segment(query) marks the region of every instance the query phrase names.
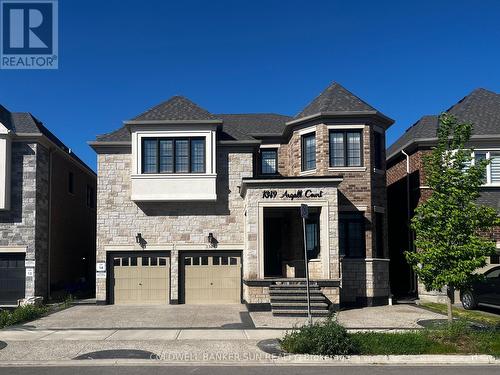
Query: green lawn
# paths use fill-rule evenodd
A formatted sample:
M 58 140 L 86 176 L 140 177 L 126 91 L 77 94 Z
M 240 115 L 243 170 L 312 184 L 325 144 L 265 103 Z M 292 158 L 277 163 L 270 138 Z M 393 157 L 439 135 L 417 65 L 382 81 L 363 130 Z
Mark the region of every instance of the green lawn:
M 448 333 L 444 333 L 440 330 L 424 330 L 416 332 L 394 333 L 355 333 L 350 336 L 358 349 L 358 353 L 364 355 L 408 355 L 431 354 L 488 354 L 496 356 L 500 356 L 500 332 L 474 332 L 464 333 L 454 336 Z
M 282 349 L 290 353 L 303 354 L 312 354 L 332 356 L 357 354 L 364 355 L 410 355 L 433 354 L 487 354 L 500 357 L 500 327 L 490 327 L 479 329 L 465 320 L 461 320 L 437 325 L 428 328 L 412 331 L 396 333 L 361 332 L 357 333 L 349 333 L 332 318 L 325 322 L 320 322 L 310 326 L 304 326 L 286 334 L 280 342 Z
M 496 316 L 492 314 L 490 314 L 477 310 L 467 310 L 453 306 L 453 313 L 455 318 L 464 319 L 496 327 L 500 327 L 500 315 Z M 433 311 L 440 313 L 447 314 L 447 308 L 445 304 L 433 303 L 422 303 L 421 306 Z

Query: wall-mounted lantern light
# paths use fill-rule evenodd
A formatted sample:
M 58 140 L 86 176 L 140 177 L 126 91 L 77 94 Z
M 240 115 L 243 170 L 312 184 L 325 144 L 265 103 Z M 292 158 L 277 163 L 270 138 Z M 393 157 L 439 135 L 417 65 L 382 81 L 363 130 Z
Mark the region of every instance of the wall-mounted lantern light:
M 214 239 L 213 233 L 209 233 L 208 238 L 207 236 L 208 242 L 210 245 L 213 243 Z
M 142 235 L 141 233 L 137 233 L 136 238 L 135 236 L 136 242 L 137 244 L 141 244 L 142 242 Z

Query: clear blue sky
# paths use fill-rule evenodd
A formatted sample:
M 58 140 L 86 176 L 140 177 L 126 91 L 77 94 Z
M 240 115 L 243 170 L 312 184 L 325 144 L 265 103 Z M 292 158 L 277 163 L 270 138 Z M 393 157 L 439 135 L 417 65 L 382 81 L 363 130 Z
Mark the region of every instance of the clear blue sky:
M 500 93 L 500 1 L 421 1 L 245 1 L 61 0 L 60 4 L 60 68 L 56 71 L 0 71 L 0 102 L 10 110 L 31 112 L 94 169 L 96 156 L 86 143 L 99 134 L 119 128 L 123 121 L 176 94 L 183 94 L 213 113 L 272 112 L 294 115 L 332 81 L 336 81 L 397 121 L 388 133 L 388 145 L 422 115 L 439 113 L 479 86 Z

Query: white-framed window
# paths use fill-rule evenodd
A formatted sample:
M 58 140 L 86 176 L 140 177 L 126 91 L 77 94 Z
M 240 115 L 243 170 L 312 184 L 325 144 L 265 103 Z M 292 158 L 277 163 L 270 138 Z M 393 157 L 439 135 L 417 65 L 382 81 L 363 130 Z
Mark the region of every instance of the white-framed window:
M 484 185 L 488 186 L 489 185 L 500 186 L 500 150 L 475 150 L 472 154 L 472 163 L 476 163 L 474 162 L 485 159 L 490 161 L 486 168 L 486 173 L 485 178 Z

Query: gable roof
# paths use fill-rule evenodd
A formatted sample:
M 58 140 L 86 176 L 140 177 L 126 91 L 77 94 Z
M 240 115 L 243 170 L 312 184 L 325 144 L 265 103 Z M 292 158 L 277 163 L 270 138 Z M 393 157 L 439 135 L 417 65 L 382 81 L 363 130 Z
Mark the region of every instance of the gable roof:
M 454 105 L 445 111 L 457 117 L 459 121 L 473 123 L 473 131 L 472 136 L 498 136 L 500 139 L 500 94 L 484 89 L 480 88 L 473 91 Z M 437 129 L 439 125 L 438 115 L 423 116 L 423 117 L 413 125 L 387 149 L 387 158 L 388 160 L 397 155 L 403 149 L 421 140 L 432 141 L 437 140 Z
M 182 96 L 173 96 L 173 97 L 151 108 L 130 120 L 134 122 L 149 121 L 191 121 L 195 120 L 197 121 L 216 120 L 216 117 L 190 100 Z
M 283 130 L 286 126 L 286 122 L 290 120 L 291 116 L 269 113 L 255 113 L 251 114 L 218 114 L 214 116 L 223 121 L 221 136 L 221 140 L 226 140 L 251 141 L 256 139 L 252 135 L 259 135 L 264 136 L 267 134 L 276 136 L 282 134 Z M 96 142 L 127 142 L 131 140 L 131 135 L 126 125 L 114 131 L 96 137 Z
M 34 136 L 43 135 L 64 152 L 66 153 L 95 176 L 95 172 L 80 159 L 77 155 L 49 130 L 44 125 L 44 124 L 30 113 L 26 112 L 11 112 L 0 104 L 0 122 L 16 136 L 36 135 Z
M 394 122 L 337 83 L 333 83 L 296 116 L 292 117 L 286 115 L 271 113 L 223 114 L 213 114 L 202 108 L 183 96 L 175 96 L 155 106 L 130 120 L 125 122 L 125 126 L 106 134 L 98 135 L 95 141 L 89 143 L 93 146 L 97 146 L 99 142 L 128 142 L 132 139 L 126 125 L 138 125 L 157 122 L 188 123 L 220 123 L 220 139 L 230 141 L 245 141 L 254 142 L 259 138 L 268 138 L 285 136 L 291 128 L 292 123 L 304 121 L 304 117 L 319 115 L 356 117 L 369 116 L 377 118 L 381 124 L 389 125 Z
M 334 82 L 322 92 L 312 101 L 298 114 L 293 119 L 297 119 L 325 112 L 374 112 L 377 110 L 371 106 L 338 83 Z

